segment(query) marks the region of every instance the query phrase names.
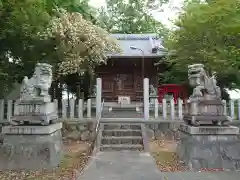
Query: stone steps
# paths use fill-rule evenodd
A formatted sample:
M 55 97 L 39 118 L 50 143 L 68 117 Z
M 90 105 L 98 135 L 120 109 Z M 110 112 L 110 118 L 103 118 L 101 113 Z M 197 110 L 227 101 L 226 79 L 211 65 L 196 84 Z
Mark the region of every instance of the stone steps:
M 100 151 L 120 151 L 125 150 L 136 151 L 140 151 L 144 150 L 142 135 L 141 124 L 133 123 L 102 123 L 101 128 L 102 126 L 102 133 L 100 145 Z
M 114 130 L 105 130 L 102 132 L 102 136 L 141 136 L 142 134 L 141 130 L 137 130 L 125 129 L 116 129 Z
M 116 111 L 119 112 L 123 111 L 127 111 L 130 112 L 128 111 L 132 112 L 136 112 L 136 107 L 126 107 L 122 106 L 124 107 L 112 107 L 112 111 Z
M 137 124 L 132 124 L 134 123 L 130 124 L 124 124 L 126 123 L 122 124 L 116 123 L 110 124 L 110 123 L 108 124 L 104 124 L 104 130 L 109 130 L 124 129 L 139 130 L 141 130 L 141 125 Z
M 105 145 L 108 144 L 142 144 L 142 137 L 140 136 L 126 136 L 122 137 L 120 136 L 116 137 L 114 136 L 110 137 L 112 136 L 106 136 L 108 137 L 104 137 L 103 136 L 102 141 L 101 143 Z
M 101 145 L 100 147 L 100 151 L 122 151 L 126 150 L 133 151 L 143 151 L 143 145 L 137 144 L 132 145 L 134 144 L 110 144 L 108 145 Z

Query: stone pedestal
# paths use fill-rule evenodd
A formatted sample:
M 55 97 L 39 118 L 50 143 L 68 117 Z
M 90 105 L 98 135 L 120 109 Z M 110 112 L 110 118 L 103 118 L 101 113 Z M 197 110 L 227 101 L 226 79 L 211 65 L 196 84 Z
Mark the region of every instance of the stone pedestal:
M 229 125 L 231 118 L 227 116 L 225 111 L 223 102 L 219 99 L 216 99 L 208 100 L 208 95 L 205 95 L 204 99 L 203 97 L 199 99 L 198 98 L 194 99 L 190 99 L 188 103 L 187 104 L 187 110 L 184 114 L 183 118 L 186 123 L 190 125 L 198 126 L 202 124 L 207 124 L 220 125 L 218 126 L 225 125 Z
M 2 128 L 2 133 L 5 134 L 3 144 L 0 148 L 0 170 L 16 170 L 25 169 L 32 170 L 49 169 L 59 166 L 62 154 L 62 138 L 61 133 L 62 123 L 57 123 L 47 126 L 6 126 Z
M 50 102 L 47 100 L 42 99 L 42 102 L 39 98 L 39 100 L 26 101 L 26 100 L 19 103 L 18 104 L 16 107 L 17 109 L 14 115 L 11 119 L 12 123 L 16 125 L 21 124 L 27 123 L 31 124 L 35 124 L 48 125 L 52 123 L 56 123 L 58 119 L 58 117 L 55 105 L 54 103 Z
M 180 141 L 178 145 L 177 152 L 181 160 L 185 162 L 190 169 L 194 170 L 198 170 L 202 168 L 220 168 L 233 170 L 240 169 L 240 140 L 238 136 L 239 132 L 239 128 L 232 126 L 225 127 L 211 126 L 205 126 L 195 127 L 188 125 L 180 125 Z

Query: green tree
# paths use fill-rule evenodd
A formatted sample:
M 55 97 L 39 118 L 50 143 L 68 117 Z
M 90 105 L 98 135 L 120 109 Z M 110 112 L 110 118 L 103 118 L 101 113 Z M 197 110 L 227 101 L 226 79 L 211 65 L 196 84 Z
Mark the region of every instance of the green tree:
M 155 32 L 161 34 L 165 33 L 166 29 L 164 27 L 161 22 L 157 21 L 151 14 L 151 10 L 160 8 L 162 4 L 167 1 L 145 0 L 131 0 L 127 1 L 113 0 L 106 0 L 106 8 L 101 8 L 99 11 L 98 20 L 97 24 L 109 32 L 114 33 L 151 33 Z
M 200 1 L 195 1 L 187 2 L 183 8 L 183 12 L 179 17 L 175 23 L 176 26 L 172 32 L 166 43 L 169 50 L 175 56 L 169 56 L 168 61 L 172 64 L 174 64 L 174 69 L 180 72 L 186 72 L 187 68 L 187 65 L 195 63 L 203 63 L 207 67 L 209 71 L 214 71 L 218 72 L 218 76 L 219 84 L 223 87 L 230 87 L 234 85 L 240 84 L 239 78 L 240 60 L 240 45 L 239 41 L 240 37 L 240 0 L 231 0 L 227 1 L 223 0 L 218 0 L 216 1 L 210 1 L 207 3 Z
M 68 1 L 60 0 L 20 0 L 22 1 L 14 0 L 0 0 L 0 21 L 1 25 L 0 30 L 0 57 L 8 63 L 8 58 L 5 56 L 11 57 L 12 61 L 11 63 L 20 65 L 23 67 L 21 72 L 25 72 L 26 75 L 32 72 L 27 71 L 32 68 L 41 56 L 42 53 L 49 53 L 45 47 L 46 43 L 50 43 L 51 42 L 42 41 L 39 38 L 38 33 L 44 31 L 48 25 L 51 19 L 59 15 L 56 11 L 57 8 L 63 8 L 70 12 L 77 12 L 82 14 L 85 19 L 90 19 L 92 9 L 88 4 L 88 0 L 78 1 L 72 0 Z M 6 66 L 1 66 L 2 68 Z
M 31 0 L 24 0 L 20 1 L 16 0 L 1 0 L 0 7 L 0 21 L 1 25 L 0 30 L 0 60 L 1 64 L 0 71 L 0 79 L 2 86 L 1 91 L 1 96 L 3 95 L 3 91 L 7 91 L 16 80 L 20 80 L 24 73 L 28 74 L 30 69 L 28 65 L 33 63 L 34 59 L 30 58 L 32 54 L 31 49 L 33 48 L 34 42 L 37 37 L 37 32 L 44 30 L 44 28 L 48 23 L 50 17 L 48 13 L 45 9 L 43 1 Z
M 63 76 L 65 75 L 79 73 L 80 75 L 82 71 L 90 67 L 94 67 L 96 65 L 106 61 L 107 57 L 105 52 L 120 51 L 115 39 L 110 38 L 106 31 L 93 24 L 89 21 L 85 20 L 81 14 L 76 12 L 68 12 L 62 9 L 59 9 L 59 17 L 53 17 L 45 31 L 39 33 L 39 37 L 44 41 L 48 42 L 51 41 L 50 45 L 52 49 L 52 53 L 56 55 L 57 59 L 58 69 L 58 73 Z M 49 59 L 48 54 L 43 54 L 42 59 Z M 54 46 L 51 45 L 54 44 Z
M 56 48 L 63 44 L 65 45 L 68 43 L 61 42 L 60 39 L 53 36 L 46 38 L 43 39 L 39 36 L 45 33 L 47 29 L 53 27 L 51 23 L 59 19 L 63 16 L 59 13 L 57 9 L 61 8 L 65 9 L 69 12 L 77 13 L 82 15 L 82 19 L 84 19 L 85 24 L 90 24 L 95 21 L 95 19 L 92 14 L 94 14 L 94 9 L 89 6 L 87 0 L 78 1 L 70 0 L 72 1 L 56 0 L 0 0 L 0 20 L 1 24 L 0 31 L 0 82 L 5 87 L 0 89 L 7 92 L 13 83 L 17 81 L 20 82 L 24 75 L 30 76 L 37 61 L 47 62 L 54 65 L 56 71 L 61 60 L 66 62 L 65 55 L 66 50 L 62 48 L 70 48 L 70 46 L 66 47 L 61 46 L 62 49 L 57 51 Z M 108 34 L 105 32 L 99 34 L 98 39 L 93 39 L 93 43 L 101 38 L 105 38 L 108 43 L 107 38 L 104 34 Z M 68 26 L 68 31 L 71 31 L 72 26 Z M 94 30 L 101 32 L 103 31 L 96 28 Z M 98 50 L 95 54 L 101 54 Z M 92 38 L 91 33 L 87 33 Z M 54 37 L 56 41 L 52 41 Z M 100 46 L 100 42 L 96 45 Z M 77 43 L 76 40 L 74 46 Z M 109 46 L 109 43 L 105 44 Z M 1 95 L 3 95 L 2 91 Z
M 45 0 L 46 6 L 48 10 L 48 12 L 50 12 L 54 14 L 55 11 L 52 11 L 58 8 L 61 8 L 66 10 L 69 12 L 76 12 L 80 13 L 83 17 L 84 19 L 89 20 L 93 22 L 96 22 L 96 16 L 95 18 L 96 10 L 96 9 L 89 5 L 89 0 L 78 0 L 80 1 L 74 0 Z

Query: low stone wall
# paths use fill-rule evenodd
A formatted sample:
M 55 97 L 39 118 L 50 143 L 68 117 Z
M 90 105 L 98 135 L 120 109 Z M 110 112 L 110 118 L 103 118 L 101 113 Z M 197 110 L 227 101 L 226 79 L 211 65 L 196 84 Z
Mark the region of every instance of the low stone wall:
M 64 121 L 62 131 L 62 135 L 64 139 L 70 139 L 86 141 L 93 141 L 94 139 L 96 125 L 96 121 L 94 120 L 84 120 L 80 121 Z
M 146 127 L 147 135 L 149 139 L 162 139 L 175 140 L 179 140 L 180 136 L 179 129 L 180 124 L 184 123 L 183 121 L 177 120 L 151 120 L 147 121 L 139 121 L 139 123 L 144 123 Z M 62 120 L 63 124 L 62 134 L 64 138 L 71 138 L 76 140 L 91 141 L 92 141 L 95 133 L 94 133 L 96 125 L 96 121 L 95 119 L 75 120 L 68 119 L 66 120 Z M 233 121 L 231 124 L 234 126 L 240 127 L 240 121 Z M 0 128 L 0 144 L 1 142 L 2 137 L 3 138 L 1 134 L 1 125 Z
M 173 121 L 169 120 L 165 121 L 154 120 L 154 121 L 150 120 L 148 121 L 139 121 L 138 123 L 142 123 L 145 124 L 147 136 L 148 136 L 148 139 L 164 139 L 175 140 L 179 140 L 179 132 L 178 130 L 179 126 L 184 122 L 177 120 Z M 91 141 L 93 140 L 95 134 L 96 120 L 87 120 L 75 121 L 68 120 L 64 121 L 62 133 L 64 138 L 68 138 L 76 140 Z M 137 123 L 137 122 L 131 122 L 133 123 Z
M 157 139 L 176 140 L 180 140 L 180 134 L 179 129 L 180 125 L 184 123 L 183 121 L 177 120 L 156 121 L 150 121 L 152 120 L 145 122 L 146 129 L 148 138 L 151 139 Z M 230 124 L 233 126 L 239 127 L 240 129 L 240 121 L 234 121 Z
M 163 139 L 174 140 L 178 140 L 179 138 L 179 133 L 178 129 L 180 125 L 183 122 L 179 121 L 156 121 L 152 122 L 146 122 L 145 124 L 148 138 L 151 139 Z

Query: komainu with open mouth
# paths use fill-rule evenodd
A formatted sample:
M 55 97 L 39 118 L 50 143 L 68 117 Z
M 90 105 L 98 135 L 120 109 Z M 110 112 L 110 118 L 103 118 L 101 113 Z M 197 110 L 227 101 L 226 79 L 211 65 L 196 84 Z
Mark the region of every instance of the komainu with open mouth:
M 215 125 L 227 125 L 231 118 L 227 116 L 225 110 L 224 105 L 221 98 L 221 91 L 219 86 L 217 86 L 216 75 L 214 71 L 211 76 L 205 71 L 203 64 L 194 64 L 188 66 L 188 74 L 189 84 L 194 87 L 192 95 L 189 98 L 187 105 L 187 111 L 184 116 L 184 120 L 189 124 L 195 125 L 195 126 L 205 123 L 209 124 L 209 121 Z

